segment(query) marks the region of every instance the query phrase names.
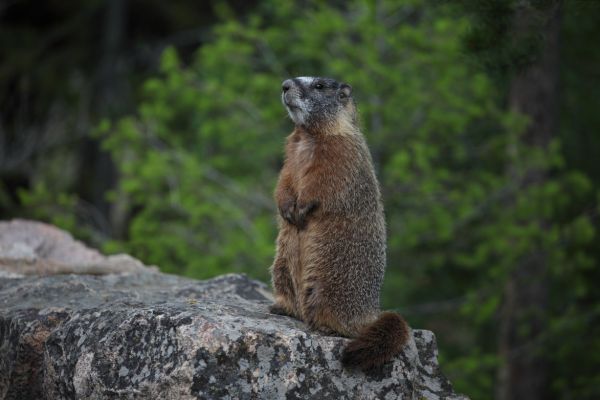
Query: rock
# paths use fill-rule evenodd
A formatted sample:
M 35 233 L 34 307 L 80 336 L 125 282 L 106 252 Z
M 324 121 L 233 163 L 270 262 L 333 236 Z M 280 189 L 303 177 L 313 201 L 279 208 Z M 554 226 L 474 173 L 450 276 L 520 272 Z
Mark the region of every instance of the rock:
M 97 250 L 88 248 L 82 243 L 73 239 L 71 235 L 53 226 L 39 222 L 20 220 L 15 220 L 7 222 L 0 222 L 0 272 L 7 276 L 14 276 L 32 274 L 36 275 L 77 273 L 98 275 L 103 274 L 142 271 L 148 269 L 140 261 L 126 254 L 107 256 L 100 254 Z
M 126 265 L 137 265 L 117 274 L 109 259 L 73 240 L 68 234 L 48 225 L 24 221 L 0 223 L 0 385 L 0 399 L 115 399 L 280 399 L 466 399 L 454 393 L 449 382 L 439 371 L 435 336 L 429 331 L 415 330 L 406 350 L 394 362 L 368 373 L 342 369 L 339 358 L 347 339 L 311 332 L 301 321 L 268 313 L 271 296 L 266 285 L 237 274 L 224 275 L 207 281 L 198 281 L 160 273 L 126 257 Z M 27 274 L 19 273 L 18 266 L 27 266 Z M 98 267 L 111 265 L 102 275 Z M 78 274 L 70 274 L 65 266 L 71 266 Z M 48 269 L 49 264 L 61 268 Z M 94 274 L 86 274 L 86 268 Z

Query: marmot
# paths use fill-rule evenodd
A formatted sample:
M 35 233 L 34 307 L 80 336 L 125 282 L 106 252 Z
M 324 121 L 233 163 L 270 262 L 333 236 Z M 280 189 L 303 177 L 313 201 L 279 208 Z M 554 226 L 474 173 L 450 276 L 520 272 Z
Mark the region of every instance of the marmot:
M 275 299 L 271 312 L 295 317 L 304 321 L 313 329 L 354 338 L 344 350 L 342 361 L 345 366 L 356 366 L 367 369 L 387 362 L 399 353 L 409 337 L 409 327 L 398 313 L 380 311 L 379 296 L 385 269 L 386 233 L 383 207 L 378 183 L 366 142 L 358 127 L 356 112 L 351 86 L 329 78 L 311 77 L 300 77 L 283 81 L 282 101 L 295 125 L 295 130 L 287 137 L 285 161 L 274 193 L 279 212 L 279 231 L 276 254 L 271 270 Z

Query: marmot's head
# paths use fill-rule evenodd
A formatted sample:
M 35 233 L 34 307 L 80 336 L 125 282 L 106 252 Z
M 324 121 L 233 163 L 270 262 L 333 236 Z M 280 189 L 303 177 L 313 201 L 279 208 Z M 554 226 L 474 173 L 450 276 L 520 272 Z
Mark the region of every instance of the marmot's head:
M 282 84 L 282 101 L 295 124 L 314 132 L 339 133 L 345 133 L 349 130 L 356 131 L 356 115 L 351 86 L 345 83 L 341 83 L 331 78 L 313 77 L 298 77 L 285 80 Z

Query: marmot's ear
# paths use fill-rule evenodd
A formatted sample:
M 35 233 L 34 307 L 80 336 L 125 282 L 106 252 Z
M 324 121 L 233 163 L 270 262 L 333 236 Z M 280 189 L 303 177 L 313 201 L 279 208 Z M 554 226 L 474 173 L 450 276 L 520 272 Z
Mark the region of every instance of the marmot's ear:
M 349 85 L 345 83 L 342 83 L 340 86 L 339 92 L 340 98 L 343 98 L 350 97 L 352 93 L 352 87 Z

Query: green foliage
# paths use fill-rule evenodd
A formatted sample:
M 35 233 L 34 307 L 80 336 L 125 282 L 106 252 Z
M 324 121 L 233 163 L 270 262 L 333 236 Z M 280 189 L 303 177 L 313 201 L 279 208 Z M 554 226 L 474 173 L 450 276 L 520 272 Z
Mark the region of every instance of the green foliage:
M 77 230 L 77 226 L 76 215 L 71 211 L 76 208 L 77 200 L 75 196 L 60 192 L 50 191 L 44 181 L 41 181 L 30 190 L 21 190 L 19 193 L 21 203 L 25 208 L 29 210 L 29 217 L 35 219 L 45 219 L 51 215 L 51 222 L 56 225 L 64 229 L 72 232 Z
M 129 251 L 147 262 L 159 265 L 166 271 L 204 278 L 227 272 L 247 272 L 266 279 L 274 241 L 272 221 L 273 207 L 269 194 L 276 171 L 268 166 L 276 163 L 279 140 L 265 132 L 276 132 L 272 122 L 264 121 L 254 102 L 243 95 L 244 81 L 232 82 L 231 86 L 215 79 L 220 69 L 226 70 L 227 60 L 214 64 L 214 58 L 230 53 L 228 47 L 206 57 L 193 68 L 182 68 L 174 49 L 166 49 L 161 61 L 161 76 L 147 80 L 143 88 L 143 97 L 137 117 L 125 117 L 113 126 L 104 122 L 97 133 L 105 136 L 103 145 L 113 156 L 120 169 L 119 188 L 110 196 L 116 201 L 124 201 L 135 212 L 130 223 L 127 241 L 119 244 L 110 242 L 109 247 Z

